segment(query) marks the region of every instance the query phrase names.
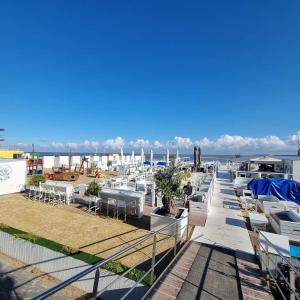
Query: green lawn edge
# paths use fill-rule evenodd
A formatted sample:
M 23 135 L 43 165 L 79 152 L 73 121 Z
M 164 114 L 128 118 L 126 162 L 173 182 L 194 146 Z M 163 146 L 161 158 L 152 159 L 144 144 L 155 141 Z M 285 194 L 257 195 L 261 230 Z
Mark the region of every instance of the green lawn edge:
M 90 265 L 92 265 L 104 259 L 100 257 L 78 250 L 74 254 L 64 250 L 67 246 L 61 244 L 29 233 L 12 227 L 1 224 L 0 230 L 13 236 L 30 242 L 33 244 L 39 245 L 49 249 L 63 254 L 79 260 L 84 262 Z M 128 267 L 118 262 L 111 261 L 106 264 L 101 267 L 101 268 L 116 274 L 120 275 L 129 269 Z M 132 280 L 137 282 L 144 276 L 146 272 L 135 268 L 125 275 L 125 277 Z M 150 274 L 147 274 L 141 282 L 142 283 L 150 286 L 152 282 Z

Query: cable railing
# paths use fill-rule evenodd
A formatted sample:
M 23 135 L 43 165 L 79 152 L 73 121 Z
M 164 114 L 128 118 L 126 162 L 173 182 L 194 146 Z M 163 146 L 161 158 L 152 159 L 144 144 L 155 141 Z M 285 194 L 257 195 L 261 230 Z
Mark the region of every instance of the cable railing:
M 173 251 L 173 256 L 175 257 L 180 247 L 189 240 L 189 220 L 187 216 L 176 220 L 173 222 L 156 231 L 150 233 L 119 251 L 91 266 L 79 273 L 32 298 L 32 300 L 39 300 L 46 299 L 72 284 L 78 281 L 87 275 L 95 271 L 95 275 L 93 280 L 92 299 L 95 299 L 108 290 L 113 286 L 120 286 L 120 290 L 124 288 L 124 293 L 119 299 L 126 299 L 128 298 L 133 299 L 135 298 L 130 296 L 137 287 L 141 285 L 146 276 L 150 276 L 150 282 L 152 285 L 155 280 L 155 270 Z M 130 287 L 121 287 L 122 279 L 128 279 L 129 273 L 139 265 L 144 262 L 144 256 L 136 262 L 128 269 L 112 281 L 99 290 L 99 282 L 101 282 L 100 274 L 102 269 L 100 268 L 108 263 L 133 250 L 138 250 L 141 245 L 148 241 L 152 242 L 152 245 L 150 253 L 144 253 L 151 261 L 151 267 Z M 168 241 L 169 241 L 173 242 L 173 246 L 169 247 L 165 252 L 158 253 L 159 248 Z M 186 225 L 182 224 L 185 219 Z M 158 254 L 162 256 L 157 259 Z
M 259 233 L 263 237 L 264 243 L 258 238 L 258 243 L 261 261 L 262 267 L 266 268 L 266 277 L 269 288 L 271 282 L 275 284 L 279 292 L 283 299 L 290 300 L 300 299 L 300 297 L 295 285 L 296 281 L 296 276 L 300 279 L 300 271 L 283 255 L 281 250 L 275 245 L 261 232 L 256 229 L 255 228 L 255 232 L 259 237 Z M 274 260 L 270 252 L 270 249 L 273 249 L 280 258 L 280 260 L 284 263 L 288 270 L 288 274 L 284 274 L 283 270 L 280 268 L 281 264 Z M 288 288 L 285 291 L 283 288 L 284 286 L 278 281 L 279 277 L 276 275 L 280 273 L 280 278 Z

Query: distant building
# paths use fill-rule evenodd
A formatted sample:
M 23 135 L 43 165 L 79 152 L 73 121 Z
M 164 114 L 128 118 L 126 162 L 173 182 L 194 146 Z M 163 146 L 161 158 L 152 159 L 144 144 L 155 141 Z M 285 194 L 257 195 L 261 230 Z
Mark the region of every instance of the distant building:
M 22 158 L 22 156 L 24 153 L 24 151 L 20 150 L 1 149 L 0 150 L 0 158 L 5 158 L 9 159 Z

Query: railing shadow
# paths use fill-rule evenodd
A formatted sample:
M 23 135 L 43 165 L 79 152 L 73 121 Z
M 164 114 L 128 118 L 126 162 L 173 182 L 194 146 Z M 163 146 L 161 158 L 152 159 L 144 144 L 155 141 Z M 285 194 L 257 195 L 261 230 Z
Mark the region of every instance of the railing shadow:
M 12 277 L 7 275 L 2 269 L 2 266 L 0 262 L 0 299 L 3 300 L 11 300 L 20 299 L 15 290 L 16 286 L 16 282 L 14 278 Z

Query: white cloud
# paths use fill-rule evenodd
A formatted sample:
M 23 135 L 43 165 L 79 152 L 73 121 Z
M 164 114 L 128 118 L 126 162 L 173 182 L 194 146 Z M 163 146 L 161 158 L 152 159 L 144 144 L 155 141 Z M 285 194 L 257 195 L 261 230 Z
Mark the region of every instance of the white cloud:
M 128 145 L 130 146 L 128 147 L 137 148 L 147 148 L 151 145 L 149 141 L 149 140 L 142 139 L 138 139 L 135 141 L 130 141 Z
M 156 140 L 155 142 L 154 140 L 153 147 L 157 149 L 159 148 L 162 148 L 163 146 L 163 145 L 160 141 Z
M 297 144 L 300 139 L 300 130 L 294 134 L 284 137 L 280 137 L 275 135 L 271 135 L 262 137 L 257 137 L 234 135 L 225 134 L 214 139 L 210 139 L 206 137 L 197 140 L 193 140 L 188 137 L 181 137 L 177 136 L 172 140 L 165 142 L 156 140 L 152 142 L 147 139 L 142 138 L 126 143 L 124 139 L 120 136 L 113 139 L 109 139 L 103 142 L 85 140 L 81 142 L 41 142 L 36 144 L 36 149 L 40 148 L 44 151 L 55 150 L 66 151 L 70 149 L 83 150 L 90 150 L 102 147 L 113 149 L 120 149 L 121 147 L 125 147 L 137 149 L 142 148 L 151 148 L 163 150 L 167 148 L 174 149 L 181 149 L 182 152 L 191 153 L 193 145 L 200 145 L 203 149 L 205 153 L 232 154 L 236 153 L 245 154 L 250 153 L 282 153 L 291 154 L 297 152 Z M 30 149 L 31 145 L 20 141 L 17 146 L 24 148 Z
M 180 137 L 176 136 L 173 141 L 168 141 L 166 144 L 167 147 L 172 148 L 183 148 L 187 149 L 191 147 L 193 144 L 191 138 L 185 137 Z
M 112 148 L 112 149 L 121 148 L 123 145 L 124 147 L 125 140 L 121 137 L 119 136 L 114 139 L 110 139 L 106 140 L 103 144 L 105 147 Z
M 60 142 L 57 142 L 53 141 L 50 145 L 51 147 L 56 148 L 64 148 L 65 146 L 65 144 Z
M 73 149 L 77 149 L 79 146 L 79 144 L 78 143 L 70 142 L 66 144 L 66 147 Z
M 297 135 L 290 136 L 285 138 L 281 138 L 277 136 L 272 135 L 263 137 L 249 137 L 237 136 L 225 134 L 214 140 L 211 140 L 206 137 L 200 140 L 196 141 L 196 144 L 201 146 L 209 151 L 217 151 L 221 153 L 221 151 L 226 152 L 241 151 L 245 153 L 250 152 L 264 152 L 271 153 L 278 152 L 291 151 L 296 150 L 296 145 Z

